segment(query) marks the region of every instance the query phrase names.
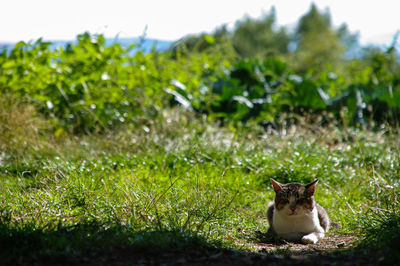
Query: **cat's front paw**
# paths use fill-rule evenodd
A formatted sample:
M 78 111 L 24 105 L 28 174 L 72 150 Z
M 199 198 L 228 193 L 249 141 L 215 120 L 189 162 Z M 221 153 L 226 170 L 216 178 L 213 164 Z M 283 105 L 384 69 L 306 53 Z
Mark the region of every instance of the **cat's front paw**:
M 317 243 L 319 239 L 318 238 L 315 234 L 309 234 L 304 236 L 303 236 L 301 240 L 303 242 L 301 243 L 308 244 L 315 244 Z

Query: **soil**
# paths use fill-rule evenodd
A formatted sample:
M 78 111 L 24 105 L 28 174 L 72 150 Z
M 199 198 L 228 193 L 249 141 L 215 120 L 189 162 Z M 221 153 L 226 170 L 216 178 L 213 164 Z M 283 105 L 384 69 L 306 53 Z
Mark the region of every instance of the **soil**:
M 222 250 L 210 249 L 189 250 L 156 254 L 140 254 L 123 249 L 106 253 L 88 256 L 89 257 L 60 261 L 52 261 L 48 263 L 41 261 L 40 264 L 63 265 L 115 265 L 119 266 L 130 265 L 334 265 L 372 265 L 375 263 L 367 256 L 359 252 L 352 251 L 351 248 L 357 239 L 353 236 L 345 235 L 336 235 L 330 234 L 316 244 L 311 244 L 307 245 L 303 244 L 287 243 L 277 244 L 261 242 L 255 242 L 251 243 L 254 252 L 249 252 L 227 249 Z

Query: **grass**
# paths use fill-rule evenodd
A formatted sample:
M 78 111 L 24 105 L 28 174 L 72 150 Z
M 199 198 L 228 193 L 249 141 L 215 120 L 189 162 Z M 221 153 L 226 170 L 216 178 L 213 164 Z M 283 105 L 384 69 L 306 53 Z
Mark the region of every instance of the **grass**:
M 1 134 L 0 171 L 0 246 L 0 256 L 4 262 L 12 262 L 19 258 L 26 261 L 93 254 L 101 250 L 114 250 L 124 248 L 158 253 L 165 250 L 231 247 L 250 251 L 255 232 L 266 232 L 268 228 L 265 213 L 266 204 L 273 198 L 273 191 L 269 183 L 270 176 L 282 182 L 306 182 L 319 177 L 316 198 L 327 210 L 333 222 L 338 225 L 331 232 L 358 234 L 365 237 L 365 243 L 382 243 L 382 249 L 393 244 L 385 235 L 395 234 L 394 241 L 398 241 L 398 212 L 385 211 L 383 216 L 370 216 L 371 208 L 395 210 L 398 206 L 400 167 L 400 148 L 398 134 L 387 132 L 372 132 L 353 129 L 340 130 L 334 125 L 312 131 L 300 126 L 267 134 L 256 126 L 238 128 L 220 127 L 206 123 L 203 119 L 179 110 L 163 111 L 155 121 L 143 119 L 138 123 L 100 135 L 51 137 L 42 120 L 34 111 L 18 104 L 1 102 L 12 112 L 2 112 L 0 130 L 8 134 Z M 383 224 L 385 229 L 382 235 L 379 229 Z M 10 120 L 8 114 L 16 115 Z
M 381 188 L 380 193 L 385 195 L 383 199 L 382 208 L 371 208 L 367 213 L 368 219 L 362 219 L 363 239 L 357 247 L 365 253 L 374 254 L 375 259 L 378 263 L 391 264 L 396 264 L 400 258 L 398 250 L 400 243 L 400 216 L 398 208 L 399 204 L 398 191 L 393 190 L 391 184 Z

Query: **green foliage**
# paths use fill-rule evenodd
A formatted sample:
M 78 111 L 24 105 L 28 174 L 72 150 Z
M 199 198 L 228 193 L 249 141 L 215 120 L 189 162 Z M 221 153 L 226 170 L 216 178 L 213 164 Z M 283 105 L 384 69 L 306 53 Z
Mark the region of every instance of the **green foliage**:
M 311 70 L 314 73 L 319 73 L 323 71 L 333 71 L 339 74 L 346 74 L 344 69 L 346 65 L 346 61 L 359 56 L 360 47 L 358 43 L 358 35 L 349 32 L 346 24 L 341 25 L 338 29 L 332 26 L 329 10 L 322 12 L 312 3 L 309 11 L 299 19 L 295 31 L 291 32 L 285 27 L 280 27 L 276 25 L 276 13 L 274 7 L 260 18 L 254 18 L 246 17 L 236 22 L 235 26 L 232 30 L 228 31 L 226 26 L 223 26 L 210 35 L 205 34 L 197 35 L 192 35 L 182 39 L 174 45 L 172 50 L 179 48 L 183 53 L 187 54 L 201 52 L 213 53 L 217 52 L 222 53 L 228 58 L 236 57 L 240 59 L 256 58 L 263 61 L 266 57 L 277 56 L 283 57 L 289 62 L 291 67 L 294 71 L 303 75 L 307 73 Z M 213 36 L 213 41 L 209 43 L 206 39 Z
M 208 68 L 207 63 L 214 68 L 218 59 L 204 56 L 193 58 L 182 58 L 173 60 L 166 54 L 137 52 L 133 57 L 128 56 L 129 51 L 134 47 L 122 48 L 118 43 L 107 47 L 103 36 L 93 36 L 86 33 L 78 37 L 77 44 L 69 44 L 65 49 L 60 47 L 53 51 L 48 48 L 49 44 L 39 40 L 33 44 L 18 43 L 11 52 L 4 51 L 0 58 L 0 93 L 4 95 L 9 94 L 27 98 L 51 121 L 58 135 L 65 131 L 72 132 L 97 132 L 129 121 L 133 121 L 141 116 L 150 117 L 154 115 L 160 107 L 165 105 L 168 101 L 168 94 L 163 90 L 170 86 L 171 80 L 178 80 L 185 83 L 193 93 L 200 84 L 200 78 Z
M 238 55 L 243 58 L 255 57 L 256 58 L 264 58 L 267 56 L 272 56 L 284 54 L 287 54 L 290 39 L 286 29 L 282 27 L 278 29 L 275 23 L 275 10 L 271 9 L 270 13 L 265 15 L 262 19 L 258 20 L 247 18 L 236 23 L 234 32 L 232 38 L 233 46 Z
M 211 35 L 207 34 L 191 35 L 180 40 L 172 44 L 169 50 L 176 57 L 184 55 L 185 56 L 202 53 L 205 53 L 219 57 L 223 57 L 227 59 L 231 59 L 236 56 L 236 54 L 232 45 L 231 33 L 227 30 L 226 26 L 221 26 L 214 31 Z
M 76 44 L 70 44 L 65 48 L 49 49 L 49 44 L 39 40 L 33 44 L 18 43 L 10 52 L 5 51 L 0 58 L 0 93 L 4 96 L 23 97 L 50 121 L 56 137 L 69 132 L 82 133 L 99 132 L 127 123 L 139 123 L 145 119 L 153 119 L 161 109 L 178 104 L 199 114 L 207 114 L 212 121 L 216 119 L 235 124 L 250 121 L 279 123 L 284 114 L 291 113 L 303 115 L 307 113 L 322 114 L 331 114 L 344 125 L 368 125 L 373 127 L 387 123 L 393 126 L 398 125 L 400 109 L 400 69 L 395 50 L 391 48 L 385 52 L 370 50 L 363 60 L 353 60 L 347 70 L 351 79 L 330 70 L 325 71 L 309 69 L 307 74 L 299 76 L 284 59 L 272 57 L 231 61 L 225 59 L 223 55 L 200 53 L 182 55 L 179 49 L 172 53 L 145 52 L 139 51 L 134 56 L 128 56 L 129 51 L 134 47 L 122 48 L 118 43 L 107 47 L 103 36 L 91 36 L 86 33 L 79 36 Z M 218 42 L 216 37 L 205 35 L 203 39 L 210 49 Z
M 320 72 L 329 68 L 338 71 L 345 58 L 345 50 L 350 48 L 354 42 L 354 37 L 347 32 L 347 28 L 343 26 L 336 31 L 332 26 L 329 12 L 321 13 L 314 4 L 312 4 L 309 12 L 300 18 L 295 33 L 295 38 L 296 47 L 291 60 L 295 70 L 302 74 L 306 73 L 311 69 L 316 72 Z
M 280 116 L 285 113 L 292 112 L 302 115 L 308 112 L 318 113 L 327 112 L 335 116 L 338 120 L 342 119 L 345 125 L 370 125 L 386 123 L 396 126 L 398 122 L 399 107 L 398 94 L 399 86 L 392 87 L 398 74 L 390 74 L 386 72 L 391 78 L 384 77 L 374 79 L 378 82 L 371 83 L 368 68 L 364 69 L 362 73 L 357 73 L 359 80 L 352 84 L 345 81 L 344 77 L 338 76 L 332 72 L 325 71 L 313 77 L 306 75 L 302 77 L 293 73 L 285 62 L 277 58 L 268 58 L 263 61 L 252 59 L 238 61 L 227 71 L 220 73 L 217 81 L 212 84 L 213 97 L 211 104 L 204 101 L 200 108 L 212 117 L 222 118 L 229 121 L 246 121 L 250 119 L 273 122 L 278 121 Z M 344 118 L 342 110 L 346 110 L 349 119 Z

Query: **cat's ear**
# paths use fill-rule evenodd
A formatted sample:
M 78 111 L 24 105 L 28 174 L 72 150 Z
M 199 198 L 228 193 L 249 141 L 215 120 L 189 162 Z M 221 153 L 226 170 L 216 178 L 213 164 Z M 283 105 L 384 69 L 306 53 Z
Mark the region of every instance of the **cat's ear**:
M 280 191 L 282 188 L 282 184 L 281 184 L 272 178 L 270 178 L 270 180 L 272 184 L 275 191 L 276 192 Z
M 308 191 L 309 191 L 311 195 L 314 195 L 316 188 L 317 182 L 318 184 L 318 179 L 314 180 L 314 181 L 310 183 L 305 186 Z

